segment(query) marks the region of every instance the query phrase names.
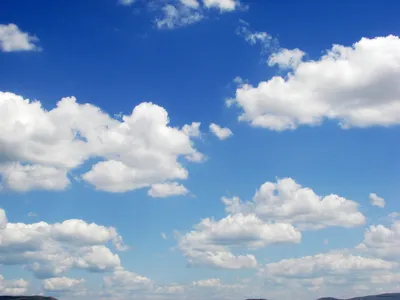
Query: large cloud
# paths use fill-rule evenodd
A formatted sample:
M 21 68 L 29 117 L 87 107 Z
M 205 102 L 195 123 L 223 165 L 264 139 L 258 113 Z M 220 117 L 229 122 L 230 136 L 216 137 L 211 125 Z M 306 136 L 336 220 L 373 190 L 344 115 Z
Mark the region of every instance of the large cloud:
M 398 84 L 400 77 L 400 41 L 399 37 L 391 35 L 385 37 L 363 38 L 350 47 L 335 45 L 317 60 L 301 61 L 303 53 L 298 51 L 287 51 L 271 57 L 270 63 L 293 68 L 286 77 L 276 76 L 255 86 L 245 84 L 236 89 L 236 96 L 227 103 L 236 103 L 243 111 L 238 120 L 249 122 L 253 126 L 262 127 L 278 131 L 296 128 L 301 125 L 319 125 L 326 119 L 336 120 L 343 128 L 353 127 L 386 126 L 400 124 L 400 88 Z
M 58 102 L 56 108 L 45 110 L 38 101 L 30 101 L 12 93 L 0 92 L 0 160 L 0 174 L 3 179 L 3 187 L 20 191 L 32 189 L 50 189 L 57 190 L 65 188 L 69 183 L 67 172 L 80 166 L 91 157 L 98 160 L 89 171 L 82 175 L 83 179 L 98 189 L 113 192 L 122 192 L 150 186 L 172 179 L 187 179 L 188 171 L 179 163 L 179 158 L 184 157 L 191 161 L 201 160 L 203 156 L 193 148 L 191 137 L 198 136 L 200 124 L 195 122 L 180 129 L 169 125 L 168 113 L 161 107 L 151 103 L 142 103 L 136 106 L 130 115 L 122 116 L 121 120 L 111 117 L 96 106 L 89 104 L 77 104 L 75 97 L 65 98 Z
M 111 271 L 120 266 L 120 260 L 118 255 L 113 253 L 106 245 L 111 241 L 116 248 L 121 250 L 125 249 L 122 238 L 113 227 L 107 227 L 91 223 L 87 223 L 81 220 L 68 220 L 61 223 L 50 224 L 43 222 L 30 224 L 5 222 L 4 228 L 0 230 L 0 264 L 9 265 L 21 265 L 30 270 L 38 277 L 43 278 L 53 277 L 63 273 L 73 268 L 86 270 L 94 272 L 104 272 Z
M 260 218 L 264 220 L 274 220 L 280 222 L 294 223 L 297 227 L 304 229 L 309 228 L 322 228 L 330 226 L 352 227 L 365 224 L 365 218 L 363 214 L 359 212 L 357 203 L 334 194 L 323 196 L 319 196 L 310 188 L 303 187 L 290 178 L 278 179 L 276 183 L 270 182 L 264 183 L 256 192 L 252 201 L 243 202 L 237 197 L 230 198 L 221 198 L 226 205 L 226 212 L 233 213 L 255 214 Z
M 249 254 L 243 255 L 235 255 L 229 251 L 232 248 L 249 248 L 251 249 L 263 247 L 270 244 L 285 243 L 299 243 L 301 239 L 301 233 L 295 229 L 292 225 L 278 223 L 272 224 L 263 222 L 254 215 L 250 215 L 234 214 L 217 221 L 208 218 L 202 220 L 199 224 L 195 225 L 193 230 L 179 237 L 179 248 L 188 260 L 189 264 L 196 265 L 206 265 L 214 267 L 232 269 L 249 268 L 253 268 L 257 266 L 257 262 L 254 256 Z

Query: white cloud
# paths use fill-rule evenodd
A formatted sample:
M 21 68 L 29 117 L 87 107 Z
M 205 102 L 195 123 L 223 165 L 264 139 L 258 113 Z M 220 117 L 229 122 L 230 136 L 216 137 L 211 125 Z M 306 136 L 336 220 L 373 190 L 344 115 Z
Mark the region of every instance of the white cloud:
M 128 290 L 132 291 L 137 290 L 148 289 L 152 288 L 154 283 L 148 278 L 126 270 L 121 267 L 113 271 L 111 275 L 104 276 L 104 286 L 108 289 L 122 289 L 126 291 Z
M 179 157 L 187 157 L 188 160 L 201 161 L 204 156 L 193 148 L 191 137 L 197 134 L 199 123 L 194 122 L 181 128 L 169 126 L 168 113 L 161 107 L 151 103 L 141 103 L 134 108 L 131 114 L 122 116 L 121 120 L 113 118 L 94 105 L 77 103 L 74 97 L 64 98 L 57 103 L 57 107 L 48 111 L 43 109 L 39 101 L 30 101 L 11 93 L 0 92 L 0 156 L 1 173 L 3 186 L 17 190 L 42 189 L 63 189 L 70 183 L 66 172 L 77 168 L 90 158 L 100 159 L 82 178 L 97 189 L 112 192 L 123 192 L 148 187 L 154 184 L 163 183 L 169 180 L 186 179 L 189 173 L 179 162 Z
M 195 225 L 193 230 L 180 237 L 178 246 L 188 260 L 191 265 L 207 265 L 220 268 L 234 269 L 245 268 L 254 268 L 257 264 L 255 257 L 249 254 L 236 256 L 230 252 L 230 248 L 238 248 L 243 247 L 253 249 L 263 247 L 270 244 L 285 243 L 299 243 L 301 239 L 301 233 L 295 229 L 292 225 L 279 223 L 264 223 L 254 215 L 248 215 L 237 214 L 230 215 L 218 221 L 207 218 L 202 220 L 199 224 Z
M 279 52 L 274 53 L 269 57 L 268 61 L 268 65 L 271 66 L 277 65 L 279 68 L 284 69 L 296 69 L 299 64 L 301 63 L 303 58 L 305 54 L 304 52 L 297 48 L 291 50 L 283 48 L 278 51 Z
M 235 0 L 203 0 L 204 5 L 208 8 L 218 8 L 221 12 L 228 11 L 232 11 L 236 9 L 239 5 L 239 2 Z
M 185 291 L 185 287 L 181 285 L 172 285 L 168 286 L 159 286 L 155 289 L 155 293 L 158 294 L 180 294 L 184 292 Z
M 0 209 L 0 230 L 5 228 L 7 225 L 8 220 L 7 219 L 5 211 L 1 208 Z
M 237 89 L 235 97 L 229 100 L 235 102 L 243 111 L 239 117 L 239 121 L 247 121 L 253 126 L 265 128 L 278 131 L 294 129 L 301 125 L 319 126 L 325 119 L 335 120 L 344 128 L 354 127 L 387 126 L 395 125 L 400 123 L 400 89 L 397 83 L 400 79 L 400 39 L 396 36 L 391 35 L 386 37 L 378 37 L 373 39 L 363 38 L 351 47 L 336 45 L 318 60 L 301 62 L 293 72 L 288 73 L 286 78 L 280 76 L 276 76 L 267 81 L 260 82 L 256 87 L 246 84 Z
M 112 253 L 110 249 L 104 246 L 111 241 L 117 249 L 121 250 L 125 249 L 122 238 L 113 227 L 107 227 L 91 223 L 87 223 L 82 220 L 77 220 L 71 219 L 61 223 L 49 224 L 45 222 L 41 222 L 29 224 L 8 222 L 3 229 L 0 229 L 0 264 L 9 265 L 21 265 L 32 272 L 38 277 L 47 278 L 56 276 L 65 272 L 73 268 L 88 270 L 94 272 L 102 272 L 111 271 L 120 266 L 120 260 L 118 255 Z
M 155 22 L 158 29 L 172 29 L 189 25 L 198 22 L 204 18 L 203 14 L 190 6 L 185 5 L 175 6 L 170 4 L 166 4 L 162 9 L 163 14 L 161 18 L 156 18 Z
M 224 128 L 214 123 L 211 123 L 209 126 L 210 131 L 221 140 L 224 140 L 228 138 L 233 135 L 232 131 L 228 128 Z
M 181 184 L 176 183 L 178 182 L 166 182 L 168 183 L 157 184 L 153 184 L 149 190 L 148 193 L 149 196 L 157 198 L 162 198 L 171 196 L 186 195 L 190 192 Z
M 86 281 L 83 279 L 76 279 L 65 277 L 54 277 L 52 278 L 46 279 L 42 281 L 43 287 L 44 290 L 48 292 L 70 292 L 82 288 L 82 284 Z
M 66 170 L 38 165 L 22 165 L 19 163 L 11 163 L 9 164 L 0 165 L 0 174 L 2 178 L 2 188 L 8 189 L 21 192 L 38 189 L 49 190 L 64 190 L 70 183 Z
M 200 4 L 199 3 L 197 0 L 180 0 L 180 2 L 186 6 L 188 6 L 192 8 L 198 8 Z
M 17 25 L 13 24 L 0 24 L 0 50 L 4 52 L 27 51 L 39 51 L 40 49 L 36 44 L 39 40 L 38 38 L 20 30 Z
M 370 202 L 373 206 L 377 206 L 383 208 L 385 205 L 385 200 L 377 195 L 378 194 L 372 193 L 370 193 L 369 196 Z
M 198 137 L 201 135 L 200 128 L 201 123 L 199 122 L 191 122 L 193 123 L 189 125 L 187 124 L 182 127 L 182 131 L 186 133 L 188 136 L 193 137 Z
M 237 35 L 242 37 L 246 42 L 253 46 L 259 44 L 261 47 L 261 54 L 265 54 L 275 50 L 278 46 L 278 42 L 271 35 L 266 32 L 260 31 L 254 31 L 250 28 L 250 24 L 240 19 L 240 25 L 237 27 L 236 32 Z
M 221 198 L 226 206 L 226 212 L 231 213 L 256 214 L 260 219 L 294 224 L 298 227 L 304 229 L 317 229 L 332 226 L 351 227 L 363 225 L 365 222 L 365 217 L 358 209 L 358 203 L 333 194 L 325 196 L 319 196 L 310 188 L 303 187 L 290 178 L 278 179 L 276 183 L 270 182 L 264 183 L 256 192 L 251 201 L 242 202 L 238 197 L 228 198 Z
M 164 239 L 167 239 L 167 235 L 165 233 L 161 233 L 161 237 Z
M 193 286 L 202 287 L 217 287 L 221 286 L 221 283 L 219 278 L 210 278 L 212 279 L 208 279 L 191 282 Z
M 25 295 L 27 291 L 29 286 L 29 282 L 25 281 L 24 279 L 12 280 L 5 280 L 3 276 L 1 274 L 0 276 L 0 294 L 5 295 L 9 295 L 13 296 L 18 295 Z
M 320 276 L 326 274 L 344 274 L 355 271 L 364 272 L 371 270 L 390 270 L 396 267 L 394 263 L 378 259 L 369 258 L 342 253 L 329 253 L 325 254 L 319 254 L 312 256 L 308 256 L 297 258 L 285 259 L 278 262 L 269 263 L 261 270 L 261 274 L 269 276 L 284 277 L 303 277 L 303 278 Z
M 366 229 L 364 235 L 364 239 L 362 243 L 357 247 L 360 251 L 364 252 L 380 257 L 387 259 L 398 260 L 400 261 L 399 251 L 400 247 L 400 220 L 394 220 L 390 227 L 387 227 L 383 225 L 373 225 Z

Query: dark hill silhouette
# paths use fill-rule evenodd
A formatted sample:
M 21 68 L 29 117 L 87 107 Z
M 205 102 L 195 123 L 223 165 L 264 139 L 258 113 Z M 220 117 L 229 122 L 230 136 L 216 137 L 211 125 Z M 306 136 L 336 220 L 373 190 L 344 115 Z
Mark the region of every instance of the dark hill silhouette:
M 356 297 L 348 299 L 340 299 L 329 297 L 317 299 L 320 300 L 400 300 L 400 293 L 389 293 L 385 294 L 375 295 L 360 297 Z

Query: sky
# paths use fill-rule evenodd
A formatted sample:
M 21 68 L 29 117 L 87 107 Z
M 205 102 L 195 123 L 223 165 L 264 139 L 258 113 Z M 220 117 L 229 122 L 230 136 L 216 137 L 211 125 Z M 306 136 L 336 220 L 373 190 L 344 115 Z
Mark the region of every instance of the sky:
M 400 191 L 398 183 L 400 178 L 400 37 L 399 3 L 393 0 L 335 1 L 257 0 L 158 0 L 38 1 L 2 0 L 0 12 L 0 295 L 41 294 L 63 299 L 245 299 L 250 297 L 273 299 L 316 299 L 323 296 L 346 297 L 400 291 Z

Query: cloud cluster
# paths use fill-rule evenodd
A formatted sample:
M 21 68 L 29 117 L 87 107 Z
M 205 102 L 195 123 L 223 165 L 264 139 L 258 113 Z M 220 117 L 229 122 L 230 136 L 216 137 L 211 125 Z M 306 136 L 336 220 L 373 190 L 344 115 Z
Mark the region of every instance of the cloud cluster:
M 43 278 L 55 277 L 66 272 L 71 269 L 78 269 L 87 270 L 93 272 L 105 272 L 112 271 L 120 266 L 120 259 L 118 255 L 113 253 L 106 245 L 111 242 L 117 250 L 126 250 L 122 238 L 113 227 L 107 227 L 75 219 L 67 220 L 61 223 L 49 224 L 45 222 L 41 222 L 29 224 L 21 223 L 13 223 L 5 221 L 5 215 L 4 210 L 0 209 L 0 216 L 4 216 L 1 221 L 4 225 L 0 232 L 0 264 L 7 265 L 20 265 L 33 272 L 36 277 Z
M 22 279 L 14 280 L 5 280 L 5 279 L 1 274 L 0 277 L 0 294 L 5 295 L 25 295 L 29 286 L 28 282 Z
M 244 84 L 237 88 L 235 97 L 228 100 L 230 104 L 234 103 L 243 111 L 238 120 L 248 122 L 253 126 L 279 131 L 294 129 L 302 125 L 317 126 L 327 119 L 337 121 L 342 128 L 398 125 L 400 121 L 400 89 L 397 83 L 400 79 L 400 39 L 396 36 L 390 35 L 385 37 L 363 38 L 351 46 L 335 45 L 317 60 L 302 61 L 304 53 L 299 50 L 284 50 L 270 57 L 269 63 L 291 68 L 285 77 L 276 76 L 255 86 Z
M 5 52 L 30 51 L 39 51 L 42 49 L 37 46 L 38 38 L 20 30 L 17 25 L 11 23 L 9 24 L 0 24 L 0 51 Z
M 75 291 L 86 281 L 83 279 L 76 279 L 65 277 L 54 277 L 52 278 L 45 279 L 42 281 L 43 289 L 47 292 L 70 292 Z
M 311 189 L 300 185 L 290 178 L 277 179 L 277 182 L 265 182 L 256 192 L 251 201 L 242 201 L 237 197 L 229 198 L 223 197 L 222 200 L 225 204 L 227 213 L 232 213 L 255 214 L 261 219 L 268 221 L 286 222 L 292 224 L 301 229 L 319 229 L 331 226 L 350 227 L 359 226 L 365 224 L 365 217 L 358 209 L 358 203 L 348 199 L 332 194 L 325 196 L 319 196 Z
M 151 186 L 171 180 L 187 179 L 188 172 L 179 161 L 180 157 L 192 161 L 202 161 L 203 155 L 195 150 L 191 138 L 199 135 L 199 123 L 194 122 L 181 128 L 169 126 L 169 117 L 165 109 L 152 103 L 143 102 L 136 106 L 130 115 L 123 115 L 121 120 L 111 117 L 96 106 L 89 104 L 79 104 L 74 97 L 64 98 L 59 101 L 56 107 L 50 110 L 45 110 L 38 101 L 31 101 L 15 94 L 6 92 L 0 92 L 0 130 L 2 134 L 0 138 L 0 173 L 3 188 L 21 191 L 33 189 L 62 190 L 70 184 L 68 173 L 72 170 L 76 170 L 91 158 L 94 163 L 90 170 L 79 177 L 99 190 L 111 192 L 123 192 Z

